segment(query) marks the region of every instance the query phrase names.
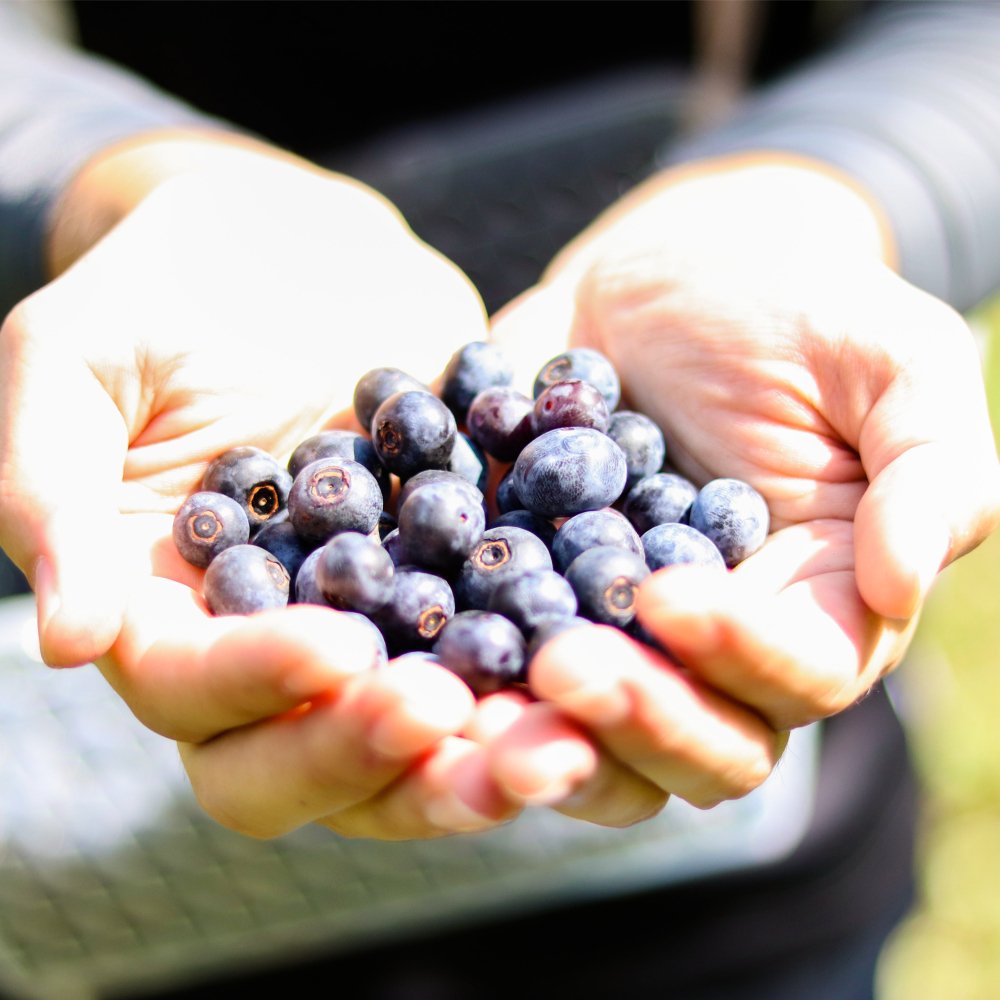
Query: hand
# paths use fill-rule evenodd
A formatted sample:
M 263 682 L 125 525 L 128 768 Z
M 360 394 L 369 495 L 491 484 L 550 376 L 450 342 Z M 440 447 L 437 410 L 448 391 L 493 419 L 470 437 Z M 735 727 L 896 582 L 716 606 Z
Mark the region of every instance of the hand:
M 474 713 L 474 701 L 461 681 L 435 665 L 406 663 L 373 672 L 373 641 L 349 620 L 327 609 L 302 607 L 249 618 L 211 618 L 197 594 L 202 574 L 179 559 L 171 540 L 172 513 L 197 486 L 206 462 L 230 446 L 253 443 L 284 459 L 300 440 L 324 426 L 349 423 L 354 381 L 369 368 L 390 363 L 430 381 L 460 344 L 487 336 L 483 305 L 463 274 L 416 238 L 385 200 L 361 185 L 243 140 L 192 135 L 154 135 L 108 152 L 84 170 L 60 205 L 51 251 L 56 279 L 20 305 L 6 320 L 0 340 L 0 374 L 5 389 L 0 417 L 0 543 L 28 576 L 38 596 L 40 645 L 48 664 L 69 665 L 95 660 L 143 724 L 178 742 L 196 794 L 215 819 L 256 836 L 271 836 L 315 819 L 346 834 L 380 837 L 430 836 L 468 825 L 488 825 L 513 813 L 486 775 L 485 750 L 458 735 Z
M 781 750 L 783 731 L 837 713 L 857 700 L 904 656 L 928 589 L 940 569 L 982 541 L 1000 519 L 1000 478 L 974 342 L 959 315 L 895 275 L 877 209 L 848 183 L 812 164 L 765 158 L 704 164 L 663 175 L 639 188 L 567 248 L 540 284 L 497 316 L 494 333 L 514 353 L 545 340 L 525 364 L 524 377 L 567 342 L 605 351 L 622 374 L 626 403 L 656 419 L 666 434 L 669 462 L 698 483 L 726 475 L 748 480 L 768 499 L 774 532 L 763 549 L 722 579 L 687 566 L 655 573 L 639 590 L 638 617 L 675 659 L 661 656 L 605 629 L 561 634 L 531 664 L 530 686 L 549 705 L 525 705 L 494 744 L 495 769 L 505 788 L 525 801 L 556 801 L 571 791 L 574 813 L 603 822 L 623 822 L 625 814 L 606 809 L 586 766 L 545 769 L 548 742 L 567 738 L 566 725 L 590 737 L 592 775 L 609 756 L 665 794 L 673 792 L 701 806 L 744 794 L 765 779 Z

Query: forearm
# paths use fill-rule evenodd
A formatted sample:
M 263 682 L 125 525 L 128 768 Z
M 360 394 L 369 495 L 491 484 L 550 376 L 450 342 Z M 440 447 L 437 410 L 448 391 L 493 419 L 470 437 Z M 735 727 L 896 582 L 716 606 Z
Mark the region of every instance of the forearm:
M 723 126 L 664 149 L 663 165 L 741 152 L 770 150 L 806 157 L 841 170 L 869 192 L 886 214 L 898 255 L 898 270 L 910 281 L 964 310 L 1000 286 L 1000 62 L 1000 8 L 989 3 L 893 3 L 863 24 L 859 33 L 836 51 L 761 94 Z

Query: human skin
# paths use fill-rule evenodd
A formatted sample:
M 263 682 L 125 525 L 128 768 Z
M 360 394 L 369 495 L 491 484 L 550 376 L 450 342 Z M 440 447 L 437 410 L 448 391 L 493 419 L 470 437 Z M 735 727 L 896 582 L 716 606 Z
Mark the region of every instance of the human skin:
M 638 590 L 639 621 L 674 655 L 669 659 L 611 630 L 575 629 L 551 639 L 531 664 L 529 682 L 538 703 L 512 696 L 484 714 L 499 783 L 520 802 L 548 802 L 598 823 L 619 814 L 601 761 L 610 756 L 661 790 L 704 806 L 747 793 L 771 772 L 788 730 L 843 711 L 901 661 L 928 591 L 939 571 L 983 540 L 1000 519 L 1000 477 L 974 340 L 959 314 L 893 273 L 893 245 L 878 206 L 850 181 L 817 163 L 766 153 L 700 163 L 665 172 L 633 191 L 564 250 L 540 283 L 495 317 L 494 334 L 524 366 L 521 382 L 567 343 L 598 348 L 612 358 L 622 378 L 626 404 L 654 418 L 665 431 L 669 461 L 698 484 L 724 475 L 744 479 L 764 494 L 772 514 L 772 534 L 763 548 L 724 577 L 691 567 L 672 567 L 653 574 Z M 547 748 L 556 740 L 593 751 L 590 767 L 560 768 Z
M 155 132 L 106 151 L 84 167 L 57 207 L 50 249 L 52 280 L 7 317 L 0 338 L 0 542 L 28 577 L 37 595 L 40 645 L 46 663 L 64 667 L 93 660 L 142 723 L 177 742 L 194 791 L 208 812 L 223 824 L 255 836 L 273 836 L 315 820 L 350 836 L 422 837 L 491 825 L 516 811 L 488 775 L 483 747 L 459 735 L 476 708 L 466 685 L 438 665 L 411 661 L 374 671 L 375 647 L 367 629 L 325 608 L 294 607 L 246 618 L 209 616 L 199 593 L 201 572 L 181 560 L 170 541 L 173 512 L 198 483 L 207 461 L 230 446 L 252 443 L 284 459 L 300 441 L 323 427 L 350 426 L 353 385 L 363 372 L 390 360 L 425 381 L 435 378 L 458 345 L 487 336 L 487 319 L 479 296 L 457 268 L 414 237 L 392 206 L 370 189 L 264 146 L 228 135 Z
M 0 341 L 0 542 L 29 576 L 38 595 L 40 645 L 49 664 L 94 661 L 143 723 L 177 742 L 194 791 L 210 815 L 242 833 L 270 837 L 315 821 L 343 834 L 393 840 L 488 828 L 539 802 L 597 824 L 626 825 L 658 811 L 672 793 L 704 806 L 752 790 L 771 773 L 790 727 L 843 709 L 900 659 L 927 587 L 940 566 L 980 540 L 996 521 L 996 464 L 969 335 L 955 315 L 891 275 L 875 211 L 849 185 L 799 164 L 762 174 L 741 163 L 666 176 L 641 189 L 567 249 L 540 284 L 497 317 L 495 332 L 529 375 L 569 341 L 606 351 L 621 371 L 630 403 L 662 422 L 674 462 L 695 479 L 739 475 L 763 490 L 781 530 L 720 587 L 681 570 L 656 575 L 639 591 L 642 622 L 683 660 L 684 670 L 613 630 L 591 627 L 556 637 L 531 665 L 534 699 L 502 693 L 475 703 L 462 683 L 440 667 L 412 658 L 372 671 L 373 642 L 356 623 L 321 608 L 293 607 L 244 619 L 209 617 L 198 594 L 199 575 L 169 545 L 171 517 L 211 457 L 233 444 L 256 444 L 282 457 L 320 427 L 349 426 L 353 382 L 386 360 L 428 382 L 459 344 L 489 335 L 481 304 L 462 274 L 411 235 L 391 206 L 368 189 L 272 150 L 227 137 L 169 134 L 140 137 L 89 163 L 59 205 L 51 247 L 53 281 L 8 316 Z M 923 485 L 930 542 L 898 522 L 901 490 Z M 935 407 L 924 413 L 922 372 L 936 379 Z M 937 474 L 951 476 L 946 505 L 932 491 Z M 841 277 L 832 296 L 830 267 Z

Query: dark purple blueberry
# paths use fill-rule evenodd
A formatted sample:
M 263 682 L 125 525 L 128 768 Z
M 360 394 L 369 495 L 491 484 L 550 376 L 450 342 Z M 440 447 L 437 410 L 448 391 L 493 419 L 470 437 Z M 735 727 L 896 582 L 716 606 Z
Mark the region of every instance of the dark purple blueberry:
M 397 568 L 394 580 L 393 599 L 381 609 L 372 615 L 372 619 L 384 635 L 391 655 L 396 656 L 406 652 L 429 649 L 443 626 L 455 613 L 454 595 L 447 581 L 436 575 L 412 568 Z
M 600 546 L 612 546 L 633 552 L 641 557 L 644 553 L 639 535 L 624 516 L 609 507 L 594 511 L 585 511 L 566 520 L 557 530 L 552 546 L 553 564 L 558 571 L 565 572 L 568 567 L 583 551 Z
M 533 401 L 522 393 L 509 386 L 486 388 L 472 400 L 467 412 L 466 423 L 469 436 L 481 446 L 486 453 L 501 462 L 512 462 L 535 435 L 532 424 Z
M 505 616 L 515 624 L 529 639 L 541 623 L 551 618 L 573 618 L 577 615 L 578 603 L 572 587 L 566 579 L 554 570 L 537 569 L 521 572 L 501 581 L 491 594 L 487 609 Z
M 371 421 L 371 438 L 377 454 L 384 467 L 402 479 L 407 479 L 424 469 L 444 469 L 448 467 L 457 435 L 457 428 L 454 416 L 441 400 L 428 391 L 411 390 L 393 394 L 380 405 Z
M 465 681 L 477 696 L 483 696 L 508 686 L 520 677 L 525 664 L 526 644 L 521 632 L 512 622 L 500 615 L 485 611 L 461 611 L 445 624 L 433 646 L 433 651 L 440 659 L 443 665 Z
M 399 509 L 398 517 L 400 541 L 410 563 L 445 574 L 459 567 L 479 541 L 485 529 L 485 514 L 483 506 L 472 497 L 469 485 L 442 481 L 430 483 L 413 491 Z
M 641 480 L 628 492 L 622 511 L 640 535 L 659 524 L 686 521 L 686 514 L 697 494 L 697 487 L 684 477 L 674 473 L 654 473 Z
M 218 554 L 206 570 L 203 587 L 203 594 L 209 609 L 213 615 L 249 614 L 258 611 L 286 606 L 288 602 L 290 580 L 288 572 L 278 559 L 259 546 L 248 544 L 230 546 Z
M 246 511 L 251 530 L 267 522 L 285 507 L 292 479 L 286 468 L 274 457 L 262 449 L 251 446 L 241 446 L 226 451 L 211 462 L 206 469 L 202 481 L 202 490 L 222 493 L 240 502 Z
M 315 547 L 303 540 L 289 519 L 279 522 L 270 522 L 260 528 L 254 536 L 252 543 L 265 549 L 281 561 L 290 574 L 292 593 L 294 593 L 297 574 L 303 562 Z
M 489 477 L 489 466 L 487 457 L 482 448 L 468 437 L 468 435 L 460 431 L 456 436 L 455 444 L 447 466 L 448 470 L 458 475 L 477 488 L 482 493 L 486 493 Z
M 651 571 L 678 564 L 710 565 L 725 571 L 725 562 L 719 550 L 709 538 L 689 525 L 673 522 L 667 522 L 653 527 L 641 535 L 646 562 Z
M 769 510 L 763 496 L 745 481 L 731 478 L 720 478 L 710 482 L 701 488 L 690 509 L 689 524 L 708 537 L 720 551 L 727 566 L 732 568 L 759 549 L 767 538 L 770 522 Z
M 381 403 L 397 392 L 412 390 L 421 390 L 428 391 L 428 386 L 397 368 L 391 367 L 379 367 L 369 371 L 359 379 L 355 386 L 353 397 L 353 408 L 361 428 L 370 428 L 373 416 Z
M 658 425 L 647 416 L 633 411 L 621 410 L 611 415 L 606 433 L 625 453 L 628 473 L 625 490 L 629 490 L 642 479 L 660 472 L 666 458 L 666 448 L 663 434 Z
M 535 399 L 532 415 L 532 429 L 536 437 L 548 431 L 562 427 L 587 427 L 606 433 L 610 418 L 608 406 L 600 391 L 588 382 L 573 379 L 554 383 L 543 390 Z
M 565 574 L 577 597 L 580 615 L 595 622 L 624 628 L 635 618 L 635 597 L 638 586 L 651 573 L 642 556 L 633 552 L 609 546 L 600 546 L 581 553 L 568 567 Z
M 378 481 L 383 495 L 383 502 L 387 502 L 391 494 L 392 486 L 391 477 L 380 461 L 370 440 L 358 432 L 347 430 L 327 430 L 307 438 L 298 445 L 289 458 L 288 467 L 290 474 L 294 477 L 308 464 L 322 458 L 347 458 L 358 462 L 366 467 Z
M 479 503 L 484 503 L 485 498 L 481 490 L 459 474 L 447 469 L 431 469 L 421 471 L 403 482 L 397 498 L 397 511 L 401 509 L 403 505 L 414 491 L 430 483 L 441 482 L 453 483 L 468 490 L 468 494 Z
M 192 565 L 204 568 L 223 550 L 233 545 L 247 543 L 249 536 L 249 523 L 244 507 L 236 500 L 219 492 L 200 491 L 188 497 L 178 510 L 173 522 L 173 540 L 181 556 Z
M 464 422 L 470 403 L 477 394 L 488 387 L 510 385 L 514 376 L 513 367 L 501 347 L 495 343 L 483 341 L 474 341 L 464 345 L 453 354 L 444 371 L 441 392 L 442 401 L 450 408 L 459 422 Z
M 525 529 L 539 537 L 550 551 L 556 534 L 556 527 L 552 522 L 530 511 L 522 509 L 515 509 L 499 515 L 494 521 L 490 527 L 516 527 Z
M 376 654 L 372 666 L 377 668 L 385 666 L 388 660 L 388 649 L 384 637 L 376 624 L 364 614 L 354 611 L 339 611 L 341 613 L 362 624 L 369 629 L 376 644 Z
M 378 482 L 364 466 L 350 459 L 328 458 L 317 460 L 304 467 L 295 478 L 288 498 L 289 518 L 304 541 L 317 545 L 324 543 L 335 534 L 345 531 L 353 531 L 368 534 L 377 528 L 382 508 L 382 494 Z
M 408 559 L 400 539 L 398 527 L 388 533 L 382 541 L 382 546 L 390 557 L 394 567 L 397 567 L 408 564 Z
M 496 508 L 501 515 L 515 510 L 524 509 L 524 505 L 516 494 L 513 475 L 514 469 L 512 465 L 503 475 L 498 483 L 495 495 Z
M 380 543 L 369 537 L 355 532 L 343 532 L 332 537 L 322 548 L 322 553 L 316 568 L 316 580 L 323 598 L 332 608 L 359 612 L 368 616 L 385 605 L 392 597 L 394 573 L 393 561 Z
M 536 535 L 524 529 L 515 527 L 494 527 L 485 531 L 461 566 L 454 587 L 457 605 L 461 608 L 485 610 L 488 606 L 491 594 L 502 581 L 530 569 L 552 569 L 552 561 L 548 548 Z
M 591 428 L 558 428 L 535 438 L 522 452 L 514 465 L 513 488 L 525 508 L 549 518 L 572 516 L 586 510 L 594 510 L 610 506 L 621 494 L 627 474 L 625 457 L 620 448 L 604 434 Z
M 316 569 L 322 551 L 322 547 L 313 550 L 301 564 L 295 579 L 293 591 L 295 604 L 312 604 L 324 606 L 328 606 L 319 588 L 316 578 Z
M 379 516 L 377 532 L 380 541 L 384 541 L 387 535 L 398 527 L 398 522 L 395 516 L 384 509 Z
M 578 379 L 589 383 L 599 390 L 605 401 L 609 411 L 614 411 L 618 404 L 621 393 L 620 382 L 617 372 L 609 359 L 595 349 L 582 347 L 569 349 L 553 358 L 540 370 L 536 377 L 533 389 L 533 395 L 536 399 L 549 386 L 557 382 Z

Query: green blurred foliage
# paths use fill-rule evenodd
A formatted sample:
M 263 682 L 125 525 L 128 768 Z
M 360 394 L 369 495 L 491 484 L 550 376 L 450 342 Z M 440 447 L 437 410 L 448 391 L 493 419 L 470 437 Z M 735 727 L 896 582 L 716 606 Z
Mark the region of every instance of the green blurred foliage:
M 976 550 L 944 571 L 929 601 L 910 657 L 898 675 L 904 709 L 926 795 L 919 845 L 920 897 L 914 912 L 894 936 L 884 952 L 877 991 L 878 1000 L 997 1000 L 1000 993 L 1000 669 L 1000 533 L 996 533 Z M 995 437 L 1000 426 L 1000 300 L 971 317 L 974 327 L 983 331 L 985 375 Z

